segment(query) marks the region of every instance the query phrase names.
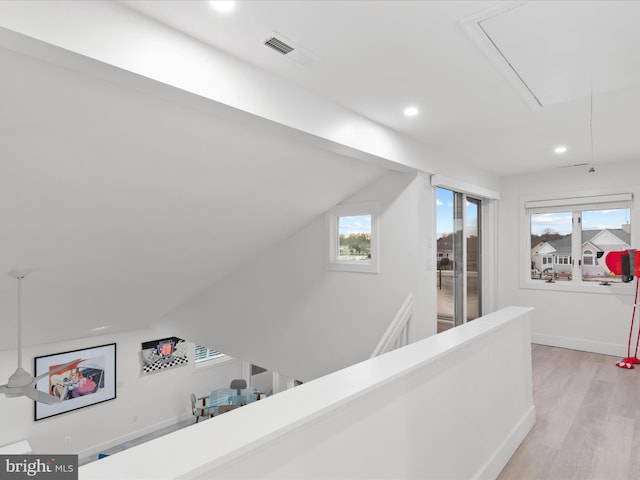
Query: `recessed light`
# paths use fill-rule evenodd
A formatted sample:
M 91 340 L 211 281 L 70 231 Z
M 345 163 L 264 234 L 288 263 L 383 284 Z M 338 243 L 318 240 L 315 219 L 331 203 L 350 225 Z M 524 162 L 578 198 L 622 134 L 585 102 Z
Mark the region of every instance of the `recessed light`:
M 93 331 L 100 331 L 110 328 L 107 326 L 101 325 L 103 326 L 98 326 L 91 329 Z
M 417 107 L 413 106 L 407 106 L 403 111 L 404 115 L 407 117 L 414 117 L 418 115 L 419 114 L 419 110 Z
M 234 10 L 236 4 L 235 0 L 211 0 L 210 3 L 213 9 L 221 13 L 228 13 Z
M 557 146 L 554 150 L 555 153 L 558 154 L 563 154 L 567 151 L 567 147 L 565 146 Z

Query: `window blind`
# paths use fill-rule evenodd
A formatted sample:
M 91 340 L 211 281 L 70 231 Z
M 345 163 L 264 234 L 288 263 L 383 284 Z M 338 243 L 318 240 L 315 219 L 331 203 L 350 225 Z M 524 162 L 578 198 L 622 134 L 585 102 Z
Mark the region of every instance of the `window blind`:
M 200 345 L 195 345 L 195 362 L 197 363 L 210 360 L 217 358 L 224 357 L 222 356 L 226 355 L 213 349 L 208 348 Z
M 439 174 L 432 174 L 430 180 L 431 186 L 436 187 L 440 187 L 462 193 L 469 195 L 475 198 L 494 200 L 500 200 L 500 193 L 489 189 L 464 182 Z

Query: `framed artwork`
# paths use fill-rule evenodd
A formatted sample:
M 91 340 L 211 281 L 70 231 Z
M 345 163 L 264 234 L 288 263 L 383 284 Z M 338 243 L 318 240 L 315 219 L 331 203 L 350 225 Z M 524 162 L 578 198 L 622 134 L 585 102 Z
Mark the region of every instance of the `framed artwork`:
M 141 363 L 142 373 L 152 373 L 173 367 L 186 365 L 188 364 L 187 347 L 187 342 L 181 338 L 175 337 L 170 337 L 141 343 Z
M 59 366 L 74 361 L 67 368 L 52 375 L 45 376 L 36 385 L 37 389 L 55 396 L 61 399 L 60 403 L 49 405 L 38 402 L 34 402 L 35 407 L 34 414 L 35 421 L 39 420 L 110 400 L 116 399 L 116 343 L 104 345 L 38 357 L 34 358 L 34 368 L 35 376 L 41 375 Z

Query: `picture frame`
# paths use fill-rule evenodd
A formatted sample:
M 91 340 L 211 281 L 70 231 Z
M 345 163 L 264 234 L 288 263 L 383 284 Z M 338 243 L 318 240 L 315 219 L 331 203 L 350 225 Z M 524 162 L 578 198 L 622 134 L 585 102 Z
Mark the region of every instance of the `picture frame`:
M 93 347 L 34 357 L 34 368 L 35 376 L 42 375 L 58 366 L 77 360 L 62 371 L 43 377 L 36 385 L 36 389 L 63 399 L 60 403 L 49 405 L 34 401 L 34 421 L 40 420 L 111 400 L 116 399 L 116 344 L 112 343 Z
M 183 339 L 173 336 L 145 342 L 142 342 L 140 354 L 141 370 L 142 374 L 154 373 L 167 370 L 166 369 L 188 365 L 188 349 L 187 342 Z

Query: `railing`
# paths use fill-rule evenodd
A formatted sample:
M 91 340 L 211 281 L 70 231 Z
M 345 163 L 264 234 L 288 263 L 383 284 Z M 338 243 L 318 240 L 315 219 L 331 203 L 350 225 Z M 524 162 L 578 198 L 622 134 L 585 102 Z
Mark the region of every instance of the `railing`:
M 524 307 L 509 307 L 464 325 L 314 380 L 270 398 L 256 402 L 79 468 L 79 479 L 114 479 L 317 478 L 344 478 L 465 479 L 496 478 L 535 422 L 531 377 L 530 321 L 533 309 Z
M 389 326 L 383 335 L 380 341 L 369 358 L 373 358 L 382 354 L 409 344 L 414 341 L 414 329 L 413 325 L 414 305 L 414 296 L 410 293 L 405 300 Z

